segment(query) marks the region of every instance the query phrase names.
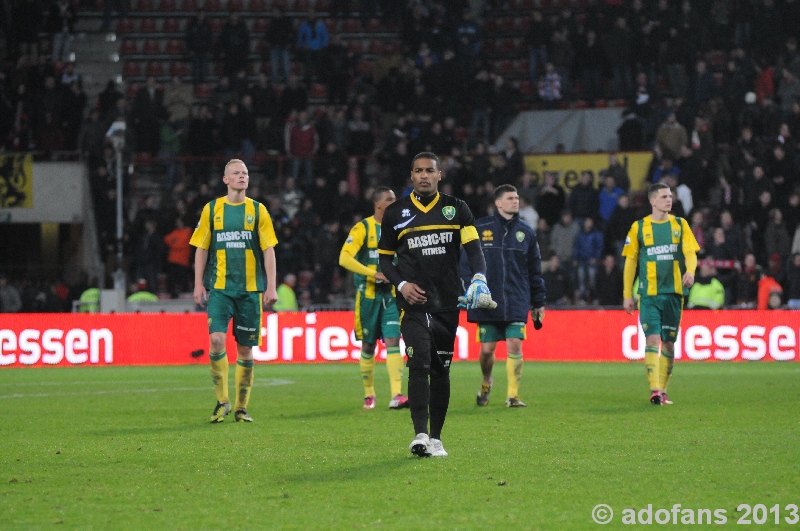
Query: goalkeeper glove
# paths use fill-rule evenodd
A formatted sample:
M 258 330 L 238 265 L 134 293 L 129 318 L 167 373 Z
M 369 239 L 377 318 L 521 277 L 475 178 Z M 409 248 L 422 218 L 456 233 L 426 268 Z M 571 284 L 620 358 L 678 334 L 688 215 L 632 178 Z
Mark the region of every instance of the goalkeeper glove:
M 479 308 L 484 309 L 493 309 L 497 307 L 497 303 L 493 300 L 489 289 L 486 283 L 486 277 L 482 274 L 478 273 L 473 276 L 472 281 L 467 290 L 465 295 L 458 298 L 459 303 L 458 308 L 475 309 Z

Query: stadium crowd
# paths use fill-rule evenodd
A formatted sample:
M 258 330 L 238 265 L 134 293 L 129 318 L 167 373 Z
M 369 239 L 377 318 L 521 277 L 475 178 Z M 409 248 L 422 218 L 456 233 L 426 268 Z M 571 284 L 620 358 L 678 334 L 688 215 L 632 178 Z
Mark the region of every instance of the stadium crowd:
M 271 68 L 249 78 L 246 61 L 250 37 L 241 18 L 233 12 L 216 35 L 201 11 L 188 22 L 185 42 L 192 65 L 192 78 L 149 79 L 134 92 L 110 82 L 95 102 L 87 102 L 81 86 L 80 66 L 68 61 L 72 25 L 85 7 L 68 1 L 25 0 L 2 9 L 5 46 L 0 81 L 0 144 L 4 152 L 79 150 L 90 168 L 97 222 L 108 271 L 115 270 L 115 157 L 104 135 L 111 121 L 121 118 L 129 122 L 128 157 L 134 172 L 126 175 L 125 267 L 130 278 L 145 279 L 150 290 L 175 295 L 191 291 L 189 236 L 199 217 L 199 208 L 220 192 L 221 162 L 237 155 L 249 163 L 254 180 L 249 195 L 267 204 L 281 245 L 276 248 L 280 276 L 295 275 L 301 308 L 347 300 L 349 285 L 338 265 L 338 253 L 352 223 L 372 212 L 371 189 L 384 183 L 401 193 L 408 187 L 409 162 L 414 153 L 430 150 L 443 156 L 445 179 L 442 191 L 465 199 L 477 217 L 491 211 L 493 188 L 506 183 L 517 185 L 522 201 L 521 217 L 536 227 L 546 269 L 548 305 L 620 305 L 622 298 L 619 252 L 631 223 L 649 211 L 642 190 L 632 190 L 624 162 L 611 153 L 608 167 L 596 176 L 587 172 L 571 190 L 560 184 L 558 175 L 545 172 L 540 182 L 525 170 L 524 158 L 513 138 L 496 151 L 490 147 L 523 106 L 543 109 L 599 106 L 608 100 L 627 100 L 618 134 L 621 151 L 652 150 L 654 159 L 645 181 L 669 183 L 676 199 L 672 213 L 687 217 L 701 247 L 700 296 L 688 298 L 689 307 L 800 307 L 800 51 L 800 0 L 720 0 L 700 2 L 589 0 L 578 7 L 519 10 L 511 0 L 488 1 L 476 12 L 462 1 L 359 2 L 360 14 L 399 22 L 399 44 L 378 55 L 371 69 L 358 68 L 362 62 L 312 9 L 305 18 L 290 18 L 279 8 L 263 15 L 269 19 L 265 48 Z M 505 14 L 525 17 L 528 68 L 521 83 L 496 70 L 484 46 L 486 20 Z M 351 15 L 349 2 L 333 2 L 325 18 Z M 46 300 L 63 283 L 44 282 L 39 299 Z M 2 288 L 19 290 L 27 279 L 14 278 Z M 210 76 L 210 63 L 223 62 L 221 76 Z M 142 188 L 145 174 L 157 181 L 157 189 Z M 311 84 L 325 85 L 324 97 L 310 92 Z M 197 88 L 210 82 L 214 87 L 200 98 Z

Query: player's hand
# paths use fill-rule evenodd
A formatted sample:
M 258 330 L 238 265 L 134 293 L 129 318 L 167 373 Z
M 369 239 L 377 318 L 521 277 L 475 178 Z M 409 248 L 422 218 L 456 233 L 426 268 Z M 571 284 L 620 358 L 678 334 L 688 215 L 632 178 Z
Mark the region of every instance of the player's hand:
M 545 311 L 544 307 L 536 308 L 531 311 L 532 319 L 533 319 L 534 327 L 537 330 L 542 328 Z
M 375 277 L 376 283 L 388 283 L 389 281 L 387 277 L 382 273 L 380 272 L 376 272 Z
M 277 292 L 275 288 L 269 288 L 264 292 L 263 297 L 263 303 L 268 306 L 273 304 L 277 301 L 278 295 L 277 297 Z
M 401 292 L 406 301 L 413 305 L 414 304 L 424 304 L 428 301 L 425 295 L 425 291 L 415 284 L 407 281 L 402 287 Z
M 633 298 L 628 298 L 624 299 L 623 304 L 624 309 L 628 314 L 632 314 L 636 307 L 636 304 Z
M 485 309 L 493 309 L 497 307 L 497 303 L 493 300 L 489 289 L 486 283 L 486 277 L 482 274 L 478 273 L 473 276 L 472 281 L 467 289 L 466 294 L 458 298 L 459 303 L 458 308 L 474 309 L 478 308 Z
M 195 286 L 193 294 L 194 301 L 197 305 L 201 307 L 205 307 L 208 299 L 208 296 L 206 291 L 202 284 L 199 284 Z
M 691 288 L 694 283 L 694 274 L 690 273 L 687 271 L 683 276 L 682 280 L 683 284 L 683 286 L 687 288 Z

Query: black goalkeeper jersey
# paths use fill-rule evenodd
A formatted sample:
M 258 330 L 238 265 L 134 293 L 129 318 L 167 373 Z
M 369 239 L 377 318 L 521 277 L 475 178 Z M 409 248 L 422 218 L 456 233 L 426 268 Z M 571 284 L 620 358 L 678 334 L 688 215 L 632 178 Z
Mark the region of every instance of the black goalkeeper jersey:
M 396 299 L 398 308 L 410 311 L 438 312 L 456 310 L 458 302 L 457 298 L 463 293 L 459 272 L 459 262 L 461 245 L 478 238 L 473 215 L 464 201 L 439 192 L 427 206 L 423 205 L 413 191 L 409 196 L 399 199 L 386 209 L 382 222 L 382 231 L 378 247 L 379 253 L 385 255 L 397 255 L 397 269 L 403 280 L 416 284 L 425 291 L 427 302 L 423 305 L 410 305 L 398 290 Z

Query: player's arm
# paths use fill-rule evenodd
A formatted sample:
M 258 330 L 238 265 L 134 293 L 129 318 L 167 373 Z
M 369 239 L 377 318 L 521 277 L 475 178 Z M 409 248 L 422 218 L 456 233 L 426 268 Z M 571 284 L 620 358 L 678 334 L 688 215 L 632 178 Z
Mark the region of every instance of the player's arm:
M 354 273 L 363 275 L 369 277 L 375 276 L 376 271 L 359 262 L 355 257 L 363 246 L 366 233 L 363 223 L 356 223 L 352 228 L 340 252 L 339 259 L 339 265 Z
M 532 317 L 535 322 L 541 323 L 543 319 L 545 306 L 546 294 L 545 283 L 542 277 L 540 248 L 534 233 L 532 244 L 529 246 L 528 257 L 529 290 L 532 307 Z
M 275 249 L 274 249 L 278 242 L 272 222 L 271 216 L 263 204 L 259 204 L 259 225 L 258 229 L 259 237 L 259 244 L 263 253 L 264 264 L 267 281 L 267 285 L 263 297 L 263 301 L 265 305 L 269 305 L 274 304 L 277 300 L 277 271 Z
M 635 307 L 632 292 L 639 252 L 638 235 L 638 222 L 635 222 L 629 231 L 623 249 L 622 254 L 625 258 L 625 262 L 623 272 L 623 305 L 626 312 L 630 314 L 634 311 Z
M 203 282 L 203 277 L 208 259 L 208 251 L 211 241 L 210 212 L 210 204 L 206 204 L 203 209 L 198 223 L 190 240 L 190 245 L 196 246 L 194 274 L 195 272 L 193 299 L 198 306 L 204 306 L 207 299 L 207 294 Z
M 690 288 L 694 282 L 694 277 L 697 266 L 697 252 L 701 249 L 686 220 L 682 218 L 682 244 L 686 270 L 683 276 L 682 281 L 685 287 Z

